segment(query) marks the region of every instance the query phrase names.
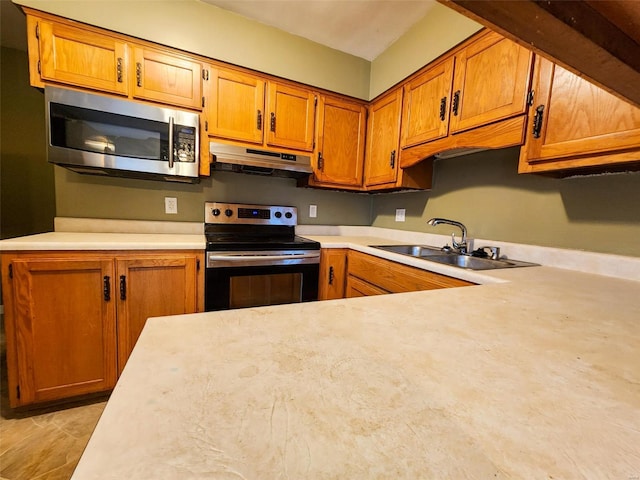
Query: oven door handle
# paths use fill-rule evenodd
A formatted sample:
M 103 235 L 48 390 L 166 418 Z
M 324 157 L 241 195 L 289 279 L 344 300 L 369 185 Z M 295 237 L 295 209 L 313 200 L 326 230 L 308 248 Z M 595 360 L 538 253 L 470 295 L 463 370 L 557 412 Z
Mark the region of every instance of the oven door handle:
M 279 265 L 290 263 L 319 263 L 320 252 L 314 253 L 269 254 L 253 254 L 249 253 L 240 255 L 236 254 L 221 254 L 209 253 L 207 256 L 207 266 L 209 267 L 239 265 L 246 264 Z
M 320 254 L 296 254 L 274 255 L 213 255 L 209 255 L 209 259 L 213 260 L 222 261 L 238 261 L 240 262 L 244 260 L 250 261 L 251 260 L 280 260 L 291 259 L 314 258 L 318 258 Z

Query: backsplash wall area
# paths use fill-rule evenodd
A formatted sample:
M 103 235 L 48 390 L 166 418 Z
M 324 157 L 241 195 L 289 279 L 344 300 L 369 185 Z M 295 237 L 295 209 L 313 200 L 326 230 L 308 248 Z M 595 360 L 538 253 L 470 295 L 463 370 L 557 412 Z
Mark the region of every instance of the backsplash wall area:
M 425 223 L 432 217 L 443 217 L 459 221 L 466 225 L 470 237 L 634 256 L 640 255 L 640 173 L 588 176 L 560 179 L 517 174 L 518 147 L 435 161 L 434 186 L 431 191 L 380 195 L 373 196 L 373 226 L 444 234 L 459 233 L 459 229 L 444 225 L 433 228 Z M 406 209 L 406 222 L 395 222 L 395 211 L 398 207 Z
M 205 178 L 197 185 L 166 182 L 105 177 L 78 174 L 55 166 L 57 216 L 74 217 L 202 222 L 204 218 L 204 201 L 286 205 L 298 207 L 299 223 L 333 225 L 369 225 L 371 221 L 371 200 L 367 194 L 329 191 L 313 189 L 297 188 L 295 180 L 275 177 L 267 177 L 225 172 L 213 172 L 212 178 Z M 178 214 L 164 214 L 164 197 L 177 198 Z M 317 206 L 317 218 L 309 218 L 309 208 L 312 204 Z

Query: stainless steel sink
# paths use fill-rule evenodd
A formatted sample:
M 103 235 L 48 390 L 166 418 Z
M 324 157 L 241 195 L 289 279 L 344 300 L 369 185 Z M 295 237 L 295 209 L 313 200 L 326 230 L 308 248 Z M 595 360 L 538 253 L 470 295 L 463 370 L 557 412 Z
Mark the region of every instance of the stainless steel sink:
M 508 268 L 532 266 L 536 266 L 538 264 L 509 259 L 493 259 L 477 257 L 470 255 L 449 252 L 441 248 L 423 245 L 381 245 L 372 247 L 391 252 L 410 256 L 430 261 L 466 269 L 475 270 L 484 270 Z

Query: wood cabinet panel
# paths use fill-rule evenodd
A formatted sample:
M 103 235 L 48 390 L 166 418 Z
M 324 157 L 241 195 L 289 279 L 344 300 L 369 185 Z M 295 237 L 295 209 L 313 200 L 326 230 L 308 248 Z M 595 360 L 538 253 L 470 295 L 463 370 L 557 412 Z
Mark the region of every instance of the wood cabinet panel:
M 366 123 L 366 109 L 364 105 L 346 101 L 336 97 L 321 96 L 319 104 L 318 125 L 318 149 L 315 175 L 318 182 L 326 184 L 358 187 L 362 186 L 363 176 Z
M 381 295 L 388 294 L 389 292 L 365 281 L 355 276 L 349 275 L 347 279 L 345 298 L 352 298 L 368 296 Z
M 2 277 L 10 406 L 15 407 L 107 391 L 113 387 L 148 317 L 197 312 L 203 307 L 203 272 L 198 268 L 205 256 L 201 251 L 90 252 L 25 252 L 2 252 Z
M 282 147 L 311 152 L 314 148 L 315 116 L 316 97 L 312 91 L 305 89 L 293 87 L 273 82 L 268 82 L 268 107 L 269 117 L 266 143 L 271 146 Z
M 520 171 L 548 171 L 640 161 L 640 109 L 618 98 L 550 61 L 540 57 L 536 61 L 534 81 L 535 101 L 530 113 L 526 142 L 521 153 Z
M 201 86 L 202 64 L 193 60 L 166 52 L 158 51 L 148 48 L 138 46 L 134 48 L 134 68 L 135 74 L 134 79 L 133 96 L 137 98 L 186 107 L 194 109 L 202 109 L 202 90 Z
M 118 372 L 121 373 L 148 318 L 153 317 L 193 313 L 197 312 L 196 265 L 196 255 L 163 254 L 137 258 L 130 256 L 116 259 L 116 265 L 118 288 L 117 302 L 118 334 Z
M 365 166 L 365 183 L 368 187 L 372 186 L 393 184 L 397 181 L 398 167 L 399 143 L 402 97 L 402 89 L 399 88 L 389 94 L 377 100 L 370 106 L 367 135 L 367 144 Z
M 348 276 L 354 276 L 390 293 L 395 293 L 474 285 L 469 282 L 401 264 L 363 253 L 351 250 L 348 255 Z
M 111 93 L 127 95 L 128 91 L 128 48 L 126 43 L 108 36 L 97 34 L 69 26 L 42 20 L 38 20 L 36 25 L 39 44 L 40 74 L 43 80 L 83 87 Z
M 402 129 L 402 147 L 408 147 L 447 136 L 448 131 L 454 63 L 454 56 L 436 65 L 405 84 L 404 89 Z
M 5 282 L 11 295 L 5 321 L 12 326 L 8 328 L 7 345 L 8 368 L 11 372 L 10 404 L 14 406 L 56 400 L 67 397 L 110 390 L 116 383 L 116 316 L 113 282 L 114 265 L 110 258 L 102 257 L 75 258 L 71 255 L 60 258 L 17 258 L 3 254 L 3 261 L 11 265 L 13 278 Z
M 265 91 L 266 81 L 258 77 L 220 68 L 211 68 L 209 84 L 210 91 L 207 110 L 209 125 L 208 133 L 212 136 L 258 144 L 263 142 L 264 123 Z
M 456 61 L 453 88 L 452 113 L 449 130 L 454 133 L 525 113 L 533 53 L 496 33 L 490 32 L 456 54 Z
M 319 300 L 339 299 L 345 297 L 345 288 L 347 269 L 347 255 L 348 249 L 322 249 L 321 254 L 319 274 Z

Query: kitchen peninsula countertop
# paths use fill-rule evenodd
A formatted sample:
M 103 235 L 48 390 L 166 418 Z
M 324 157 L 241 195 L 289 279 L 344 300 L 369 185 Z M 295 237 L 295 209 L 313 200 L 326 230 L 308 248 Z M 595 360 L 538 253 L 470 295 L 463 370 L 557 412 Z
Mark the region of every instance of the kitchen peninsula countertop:
M 637 479 L 640 472 L 640 282 L 549 267 L 533 267 L 490 272 L 486 275 L 502 283 L 420 292 L 155 318 L 148 321 L 72 478 L 76 480 L 103 479 L 373 479 L 502 479 Z
M 144 233 L 123 233 L 101 232 L 86 233 L 82 232 L 50 232 L 0 241 L 0 251 L 55 250 L 184 250 L 204 250 L 206 243 L 203 235 L 191 234 L 172 234 L 162 233 L 158 234 Z

